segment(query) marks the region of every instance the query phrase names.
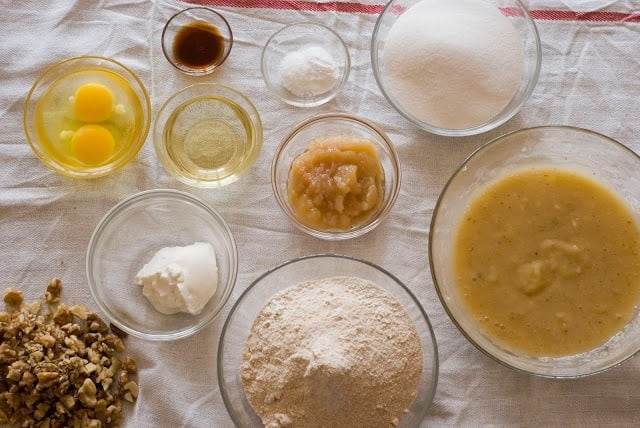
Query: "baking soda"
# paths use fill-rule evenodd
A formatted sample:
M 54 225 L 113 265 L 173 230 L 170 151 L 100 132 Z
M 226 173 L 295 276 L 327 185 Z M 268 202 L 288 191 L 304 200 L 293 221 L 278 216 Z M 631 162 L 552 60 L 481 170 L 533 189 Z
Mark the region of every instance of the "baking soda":
M 523 71 L 524 45 L 514 26 L 494 5 L 478 0 L 424 0 L 409 9 L 399 17 L 390 30 L 386 39 L 383 54 L 384 70 L 388 92 L 402 109 L 419 120 L 435 127 L 451 129 L 464 129 L 479 126 L 489 121 L 501 112 L 509 103 L 519 87 Z

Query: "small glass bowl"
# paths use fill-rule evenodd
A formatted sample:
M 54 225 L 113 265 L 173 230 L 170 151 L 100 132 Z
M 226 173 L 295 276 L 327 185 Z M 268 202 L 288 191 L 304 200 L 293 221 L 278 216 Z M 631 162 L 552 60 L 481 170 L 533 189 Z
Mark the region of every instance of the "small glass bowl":
M 390 91 L 385 72 L 384 54 L 386 39 L 391 29 L 402 14 L 423 0 L 391 0 L 386 5 L 378 18 L 373 31 L 371 45 L 371 58 L 374 75 L 382 93 L 389 103 L 402 115 L 421 129 L 439 135 L 456 137 L 479 134 L 494 129 L 507 121 L 519 112 L 537 84 L 542 60 L 540 38 L 535 24 L 525 6 L 518 0 L 486 0 L 487 4 L 495 6 L 509 19 L 523 43 L 524 56 L 523 69 L 520 84 L 510 102 L 497 114 L 485 122 L 468 128 L 461 129 L 443 128 L 423 121 L 412 114 L 402 106 Z M 411 51 L 412 47 L 407 45 L 407 50 Z
M 191 85 L 179 91 L 169 98 L 160 109 L 156 118 L 154 128 L 154 145 L 157 156 L 165 169 L 180 181 L 191 186 L 210 188 L 223 186 L 236 181 L 253 165 L 259 154 L 263 143 L 262 125 L 259 114 L 250 100 L 237 90 L 223 85 L 211 83 Z
M 185 192 L 160 189 L 140 192 L 118 203 L 100 221 L 91 237 L 86 257 L 86 270 L 89 289 L 97 305 L 110 321 L 125 332 L 144 339 L 164 341 L 173 340 L 189 336 L 199 331 L 215 319 L 229 298 L 236 281 L 238 266 L 236 243 L 228 226 L 220 214 L 201 200 Z M 189 245 L 197 242 L 209 242 L 215 249 L 219 278 L 217 291 L 198 315 L 183 313 L 169 315 L 157 312 L 142 294 L 142 287 L 134 283 L 135 274 L 163 247 Z
M 533 167 L 550 167 L 568 170 L 590 177 L 608 187 L 624 201 L 636 217 L 640 218 L 640 157 L 617 141 L 588 130 L 562 126 L 547 126 L 519 130 L 497 138 L 475 151 L 457 170 L 446 184 L 436 204 L 432 218 L 429 236 L 429 259 L 433 281 L 441 302 L 451 319 L 465 337 L 481 351 L 504 365 L 529 374 L 553 378 L 572 378 L 595 374 L 620 364 L 640 351 L 640 308 L 623 329 L 606 343 L 593 350 L 574 355 L 559 357 L 534 357 L 508 350 L 485 334 L 479 323 L 466 310 L 457 289 L 453 263 L 453 239 L 471 200 L 485 187 L 506 174 Z
M 228 22 L 222 15 L 211 9 L 203 7 L 193 7 L 181 11 L 172 16 L 165 25 L 162 33 L 161 40 L 162 49 L 165 57 L 171 65 L 185 74 L 199 76 L 209 74 L 222 65 L 229 55 L 233 44 L 233 34 Z
M 346 45 L 337 33 L 324 25 L 308 22 L 300 22 L 285 26 L 269 38 L 262 52 L 261 65 L 262 74 L 267 87 L 285 102 L 291 105 L 301 107 L 310 107 L 322 105 L 334 98 L 348 79 L 350 68 L 350 58 Z M 312 70 L 306 70 L 305 75 L 308 79 L 314 79 L 314 88 L 307 93 L 301 92 L 294 87 L 293 91 L 287 88 L 281 74 L 281 66 L 287 55 L 295 55 L 303 50 L 310 48 L 323 48 L 336 63 L 335 75 L 333 79 L 327 79 L 329 83 L 334 80 L 334 84 L 327 88 L 321 78 L 325 74 Z M 311 88 L 311 84 L 305 84 L 305 89 Z M 301 61 L 301 68 L 306 62 Z M 292 86 L 291 82 L 288 86 Z
M 276 150 L 272 164 L 271 175 L 272 187 L 277 201 L 282 209 L 297 228 L 313 236 L 328 240 L 342 240 L 361 236 L 377 227 L 392 208 L 398 196 L 401 178 L 399 159 L 393 144 L 382 130 L 372 123 L 356 116 L 344 113 L 325 113 L 310 118 L 298 124 L 280 144 Z M 320 230 L 304 224 L 297 216 L 288 197 L 288 182 L 291 165 L 295 158 L 304 152 L 312 140 L 322 137 L 332 137 L 335 136 L 350 136 L 367 140 L 373 143 L 376 147 L 384 175 L 384 192 L 382 201 L 367 222 L 348 230 Z
M 438 354 L 435 336 L 426 313 L 411 291 L 391 273 L 372 263 L 347 256 L 324 254 L 307 256 L 289 261 L 270 270 L 258 278 L 246 289 L 233 306 L 224 324 L 218 348 L 217 362 L 218 378 L 221 394 L 228 412 L 235 425 L 242 428 L 262 426 L 262 422 L 251 406 L 246 397 L 240 376 L 240 366 L 247 337 L 257 316 L 267 302 L 275 295 L 290 287 L 302 282 L 338 276 L 357 277 L 375 283 L 399 302 L 417 329 L 423 353 L 423 372 L 414 401 L 400 422 L 398 428 L 417 427 L 424 418 L 432 402 L 436 390 L 438 375 Z
M 67 59 L 47 67 L 33 85 L 25 101 L 23 115 L 23 125 L 26 138 L 33 152 L 42 163 L 56 172 L 69 177 L 90 179 L 107 175 L 120 169 L 131 161 L 143 146 L 150 128 L 151 116 L 150 100 L 144 84 L 132 70 L 112 59 L 98 56 L 81 56 Z M 117 135 L 114 152 L 103 162 L 95 164 L 87 164 L 77 159 L 72 152 L 70 138 L 62 135 L 66 132 L 71 134 L 86 123 L 76 117 L 71 100 L 78 88 L 85 83 L 99 83 L 109 87 L 113 95 L 115 107 L 111 117 L 99 123 Z M 46 118 L 49 123 L 50 128 L 44 124 Z M 58 113 L 58 117 L 50 118 Z M 118 108 L 125 110 L 118 112 Z

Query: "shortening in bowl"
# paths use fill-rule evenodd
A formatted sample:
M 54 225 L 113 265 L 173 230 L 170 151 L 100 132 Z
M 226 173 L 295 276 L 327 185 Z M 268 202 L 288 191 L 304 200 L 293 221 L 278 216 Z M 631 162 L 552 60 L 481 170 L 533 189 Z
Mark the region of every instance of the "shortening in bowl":
M 157 116 L 154 129 L 154 144 L 157 156 L 166 170 L 179 180 L 187 184 L 199 187 L 219 187 L 236 181 L 254 164 L 262 146 L 262 126 L 259 114 L 249 99 L 235 89 L 220 84 L 197 84 L 181 90 L 168 99 L 163 106 Z

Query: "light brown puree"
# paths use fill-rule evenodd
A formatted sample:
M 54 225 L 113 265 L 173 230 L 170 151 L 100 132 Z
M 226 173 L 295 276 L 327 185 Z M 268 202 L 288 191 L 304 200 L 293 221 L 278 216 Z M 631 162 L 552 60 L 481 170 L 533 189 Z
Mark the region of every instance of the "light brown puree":
M 576 173 L 550 168 L 524 170 L 501 179 L 489 187 L 472 202 L 460 225 L 455 238 L 454 259 L 458 290 L 467 309 L 486 332 L 507 348 L 535 356 L 557 356 L 577 354 L 598 347 L 623 328 L 633 315 L 640 298 L 640 233 L 633 215 L 624 203 L 603 185 Z
M 288 197 L 293 210 L 300 221 L 307 226 L 321 230 L 348 230 L 366 223 L 376 211 L 382 202 L 384 190 L 384 174 L 376 147 L 369 140 L 348 136 L 333 136 L 312 140 L 306 150 L 293 161 L 288 178 Z

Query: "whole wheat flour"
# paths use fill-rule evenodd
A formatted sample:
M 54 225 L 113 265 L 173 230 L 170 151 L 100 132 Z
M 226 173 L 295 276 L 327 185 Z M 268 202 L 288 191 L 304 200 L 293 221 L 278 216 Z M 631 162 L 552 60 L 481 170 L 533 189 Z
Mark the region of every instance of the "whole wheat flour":
M 406 112 L 418 119 L 433 126 L 451 129 L 464 129 L 481 125 L 496 116 L 509 104 L 520 84 L 523 71 L 524 45 L 514 26 L 500 11 L 497 7 L 481 0 L 423 0 L 404 12 L 392 26 L 386 38 L 383 54 L 384 69 L 390 94 Z
M 417 330 L 398 301 L 375 284 L 359 278 L 349 277 L 336 277 L 301 283 L 285 290 L 268 301 L 255 320 L 247 340 L 240 370 L 241 378 L 247 398 L 267 428 L 288 427 L 387 427 L 397 425 L 414 400 L 423 367 L 423 354 Z

